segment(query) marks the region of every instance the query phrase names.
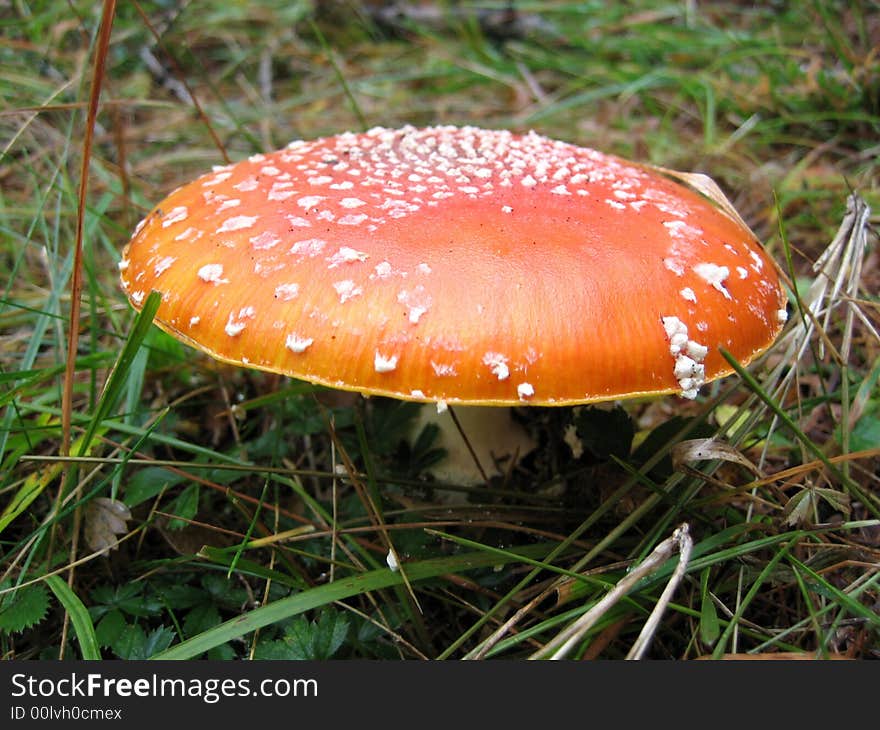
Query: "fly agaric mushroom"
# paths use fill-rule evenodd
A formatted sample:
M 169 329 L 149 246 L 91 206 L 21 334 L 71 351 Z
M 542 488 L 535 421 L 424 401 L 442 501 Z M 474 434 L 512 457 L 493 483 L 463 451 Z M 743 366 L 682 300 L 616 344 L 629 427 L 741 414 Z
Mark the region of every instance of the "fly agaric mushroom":
M 270 371 L 343 390 L 439 404 L 557 406 L 672 393 L 694 399 L 703 384 L 732 372 L 720 349 L 724 348 L 745 365 L 770 345 L 784 324 L 786 300 L 773 264 L 747 227 L 700 194 L 652 168 L 539 135 L 450 126 L 419 128 L 406 126 L 293 142 L 284 149 L 218 168 L 171 193 L 139 225 L 120 262 L 122 286 L 136 308 L 152 289 L 163 294 L 155 322 L 167 332 L 224 362 Z

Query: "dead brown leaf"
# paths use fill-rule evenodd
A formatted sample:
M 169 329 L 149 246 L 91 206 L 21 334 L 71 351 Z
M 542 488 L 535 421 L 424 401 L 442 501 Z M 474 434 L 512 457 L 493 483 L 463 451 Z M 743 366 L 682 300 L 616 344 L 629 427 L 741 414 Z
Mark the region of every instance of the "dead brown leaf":
M 106 552 L 117 547 L 119 535 L 127 532 L 127 521 L 131 519 L 131 514 L 128 508 L 123 502 L 109 498 L 99 497 L 90 501 L 85 509 L 84 530 L 84 536 L 87 544 L 94 552 Z

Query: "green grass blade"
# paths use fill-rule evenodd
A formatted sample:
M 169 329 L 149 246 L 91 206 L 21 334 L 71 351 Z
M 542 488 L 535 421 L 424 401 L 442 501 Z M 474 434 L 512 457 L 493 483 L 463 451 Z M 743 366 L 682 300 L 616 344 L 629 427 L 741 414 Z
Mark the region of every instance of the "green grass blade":
M 880 615 L 829 583 L 823 577 L 795 558 L 789 557 L 789 561 L 794 568 L 804 574 L 808 581 L 807 585 L 813 591 L 837 603 L 853 616 L 864 620 L 880 630 Z
M 46 578 L 46 583 L 53 592 L 70 616 L 80 647 L 82 658 L 86 660 L 98 660 L 102 658 L 91 617 L 85 606 L 79 598 L 65 582 L 57 574 Z
M 152 324 L 155 315 L 161 302 L 161 295 L 153 290 L 148 296 L 135 320 L 130 333 L 109 375 L 77 455 L 85 455 L 97 430 L 107 417 L 126 387 L 128 373 Z
M 710 570 L 707 568 L 702 571 L 700 582 L 700 595 L 701 599 L 700 618 L 699 628 L 701 641 L 711 647 L 719 636 L 721 631 L 717 612 L 712 598 L 710 595 L 709 583 Z
M 738 625 L 740 619 L 747 608 L 755 598 L 764 582 L 769 579 L 776 566 L 795 544 L 800 538 L 799 534 L 793 538 L 769 559 L 753 582 L 747 593 L 738 606 L 736 611 L 722 634 L 715 647 L 712 654 L 713 659 L 719 659 L 725 651 L 733 631 Z
M 330 603 L 373 591 L 403 584 L 401 573 L 381 568 L 358 575 L 340 579 L 282 599 L 228 621 L 172 647 L 152 657 L 154 659 L 189 659 L 200 655 L 209 649 L 240 637 L 257 629 Z M 411 582 L 499 564 L 504 559 L 495 554 L 472 553 L 463 555 L 433 559 L 407 564 L 407 576 Z M 538 544 L 516 551 L 516 556 L 539 558 L 548 554 L 555 546 L 550 544 Z

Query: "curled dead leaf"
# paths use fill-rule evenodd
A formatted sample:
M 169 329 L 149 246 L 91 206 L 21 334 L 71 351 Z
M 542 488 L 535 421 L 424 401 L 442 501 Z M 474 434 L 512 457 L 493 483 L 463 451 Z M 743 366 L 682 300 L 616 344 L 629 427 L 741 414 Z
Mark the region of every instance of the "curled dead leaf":
M 826 502 L 832 509 L 848 518 L 851 512 L 851 499 L 846 493 L 829 488 L 805 487 L 794 494 L 784 506 L 783 513 L 786 523 L 790 526 L 808 525 L 813 523 L 821 501 Z
M 678 470 L 684 465 L 688 465 L 694 462 L 709 460 L 721 460 L 736 463 L 746 468 L 758 478 L 764 477 L 759 468 L 739 451 L 725 442 L 712 438 L 682 440 L 672 448 L 671 455 L 674 469 Z
M 696 173 L 684 172 L 658 166 L 649 166 L 656 170 L 681 182 L 710 199 L 717 205 L 719 209 L 747 230 L 751 231 L 736 209 L 724 193 L 714 179 L 702 173 Z
M 131 514 L 128 508 L 123 502 L 109 498 L 99 497 L 90 501 L 85 509 L 84 530 L 84 536 L 87 544 L 94 552 L 106 552 L 117 547 L 119 535 L 127 532 L 127 521 L 131 519 Z

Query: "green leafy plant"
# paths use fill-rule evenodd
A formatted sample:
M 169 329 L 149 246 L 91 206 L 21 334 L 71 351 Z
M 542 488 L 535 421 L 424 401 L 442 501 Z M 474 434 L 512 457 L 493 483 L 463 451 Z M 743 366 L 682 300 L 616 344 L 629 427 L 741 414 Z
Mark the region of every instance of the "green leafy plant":
M 0 606 L 0 631 L 8 633 L 17 633 L 33 627 L 45 619 L 49 608 L 49 592 L 43 584 L 32 584 L 20 588 L 8 594 Z M 0 583 L 0 589 L 6 589 L 11 588 L 11 584 L 8 580 Z
M 323 660 L 333 658 L 346 640 L 351 627 L 347 617 L 330 607 L 321 611 L 317 619 L 310 621 L 301 615 L 286 623 L 283 628 L 283 634 L 279 639 L 265 640 L 258 643 L 256 650 L 256 659 L 302 660 Z

